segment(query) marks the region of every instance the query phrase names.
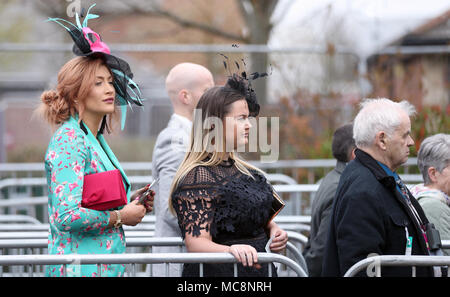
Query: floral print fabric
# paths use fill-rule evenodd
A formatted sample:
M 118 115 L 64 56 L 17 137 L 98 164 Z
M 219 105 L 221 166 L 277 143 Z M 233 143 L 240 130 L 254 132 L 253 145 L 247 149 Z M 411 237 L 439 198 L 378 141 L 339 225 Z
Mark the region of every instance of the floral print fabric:
M 65 255 L 70 254 L 117 254 L 125 252 L 125 241 L 123 228 L 107 228 L 109 221 L 109 211 L 97 211 L 81 207 L 84 176 L 90 174 L 111 170 L 112 164 L 109 158 L 100 158 L 107 153 L 112 154 L 109 148 L 105 148 L 106 142 L 101 146 L 101 142 L 93 143 L 90 139 L 95 138 L 90 131 L 86 134 L 80 127 L 76 119 L 71 118 L 56 131 L 50 141 L 45 157 L 45 168 L 48 186 L 48 208 L 50 228 L 48 242 L 48 248 L 49 254 Z M 75 263 L 67 265 L 66 276 L 97 276 L 98 270 L 96 265 L 78 265 Z M 101 265 L 101 276 L 122 276 L 125 270 L 125 265 Z M 49 265 L 46 269 L 46 276 L 64 276 L 63 265 Z M 99 154 L 98 150 L 106 149 Z

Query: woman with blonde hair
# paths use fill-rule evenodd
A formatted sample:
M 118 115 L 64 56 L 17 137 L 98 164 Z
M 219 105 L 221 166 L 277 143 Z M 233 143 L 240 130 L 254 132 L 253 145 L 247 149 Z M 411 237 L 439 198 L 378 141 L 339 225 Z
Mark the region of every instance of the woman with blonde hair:
M 245 79 L 233 74 L 225 86 L 209 88 L 198 101 L 194 117 L 190 148 L 174 178 L 169 204 L 178 217 L 178 221 L 188 252 L 230 252 L 239 261 L 238 276 L 268 276 L 268 264 L 258 265 L 257 252 L 263 252 L 270 237 L 273 241 L 270 246 L 271 251 L 279 252 L 285 248 L 287 240 L 287 233 L 281 229 L 271 220 L 274 195 L 273 189 L 264 176 L 262 171 L 241 159 L 236 151 L 248 142 L 248 136 L 251 125 L 249 119 L 257 115 L 259 110 L 255 94 Z M 206 264 L 204 268 L 204 276 L 233 276 L 233 264 Z M 198 264 L 184 264 L 182 276 L 199 276 Z
M 131 80 L 132 75 L 128 65 L 125 61 L 111 55 L 107 46 L 103 43 L 98 35 L 86 26 L 86 20 L 95 17 L 88 12 L 82 28 L 60 19 L 50 19 L 61 24 L 70 24 L 71 28 L 64 27 L 69 31 L 75 42 L 74 51 L 79 57 L 73 58 L 62 67 L 58 75 L 58 83 L 55 90 L 45 91 L 41 97 L 42 102 L 37 111 L 56 129 L 50 141 L 45 157 L 45 169 L 47 177 L 49 202 L 48 207 L 50 228 L 49 232 L 48 251 L 51 254 L 65 255 L 70 254 L 115 254 L 124 253 L 126 245 L 122 224 L 134 226 L 140 222 L 146 213 L 152 209 L 154 193 L 142 198 L 142 204 L 137 199 L 148 187 L 141 188 L 132 195 L 130 183 L 120 164 L 103 137 L 105 127 L 110 132 L 111 116 L 115 115 L 117 106 L 134 103 L 142 105 L 139 97 L 134 96 L 136 86 Z M 74 265 L 68 265 L 65 272 L 63 265 L 47 265 L 46 276 L 99 276 L 96 265 Z M 112 179 L 106 179 L 107 183 L 92 192 L 92 196 L 87 196 L 87 178 L 98 177 L 91 186 L 98 187 L 98 183 L 105 180 L 105 175 L 101 175 L 103 180 L 98 179 L 101 173 L 116 173 L 116 183 L 118 191 L 113 193 L 122 199 L 117 202 L 101 205 L 95 202 L 109 201 L 111 189 L 115 184 Z M 125 269 L 125 265 L 101 265 L 101 276 L 123 276 Z M 126 89 L 133 89 L 132 95 Z M 122 117 L 126 116 L 122 108 Z

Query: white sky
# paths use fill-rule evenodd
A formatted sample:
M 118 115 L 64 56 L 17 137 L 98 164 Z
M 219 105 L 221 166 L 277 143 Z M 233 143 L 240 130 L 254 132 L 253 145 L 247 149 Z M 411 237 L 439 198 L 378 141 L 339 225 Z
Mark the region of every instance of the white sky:
M 339 19 L 344 25 L 346 34 L 350 36 L 355 50 L 362 54 L 370 54 L 396 39 L 404 35 L 427 21 L 440 15 L 450 8 L 450 0 L 281 0 L 274 14 L 273 19 L 276 24 L 272 35 L 271 44 L 282 46 L 292 46 L 296 43 L 305 41 L 301 36 L 306 29 L 310 34 L 320 35 L 330 23 L 331 18 Z M 296 34 L 296 38 L 292 38 L 292 34 Z M 298 31 L 302 33 L 298 37 Z M 311 41 L 311 37 L 305 39 Z M 331 10 L 326 9 L 331 6 Z
M 283 23 L 295 22 L 295 19 L 303 15 L 308 14 L 331 3 L 335 8 L 349 12 L 359 12 L 370 18 L 387 18 L 391 17 L 400 19 L 403 18 L 429 18 L 450 8 L 450 1 L 446 0 L 280 0 L 280 3 L 275 14 L 281 12 L 285 7 L 290 5 L 289 12 L 283 18 Z

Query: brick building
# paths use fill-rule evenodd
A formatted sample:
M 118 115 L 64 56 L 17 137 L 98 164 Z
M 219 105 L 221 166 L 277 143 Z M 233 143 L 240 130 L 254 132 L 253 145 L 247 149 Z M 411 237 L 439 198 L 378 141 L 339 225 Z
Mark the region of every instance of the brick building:
M 402 99 L 408 100 L 417 107 L 428 106 L 439 106 L 445 110 L 450 104 L 450 9 L 444 13 L 420 26 L 408 34 L 398 39 L 368 59 L 368 68 L 369 78 L 373 87 L 373 96 Z

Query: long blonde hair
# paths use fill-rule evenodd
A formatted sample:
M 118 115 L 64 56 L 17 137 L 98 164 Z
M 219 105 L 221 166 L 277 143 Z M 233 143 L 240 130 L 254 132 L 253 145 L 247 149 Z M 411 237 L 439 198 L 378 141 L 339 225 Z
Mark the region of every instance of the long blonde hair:
M 198 166 L 215 166 L 221 163 L 226 153 L 225 136 L 224 130 L 207 120 L 214 118 L 224 122 L 226 116 L 230 110 L 231 104 L 239 100 L 245 100 L 242 94 L 236 90 L 228 87 L 213 87 L 205 92 L 200 99 L 194 112 L 193 123 L 191 133 L 189 146 L 184 158 L 175 175 L 171 187 L 170 194 L 168 198 L 169 209 L 174 213 L 172 202 L 172 195 L 185 177 L 189 172 Z M 240 158 L 237 152 L 229 152 L 229 158 L 234 159 L 234 164 L 239 171 L 253 178 L 249 170 L 254 170 L 264 174 L 264 172 Z

